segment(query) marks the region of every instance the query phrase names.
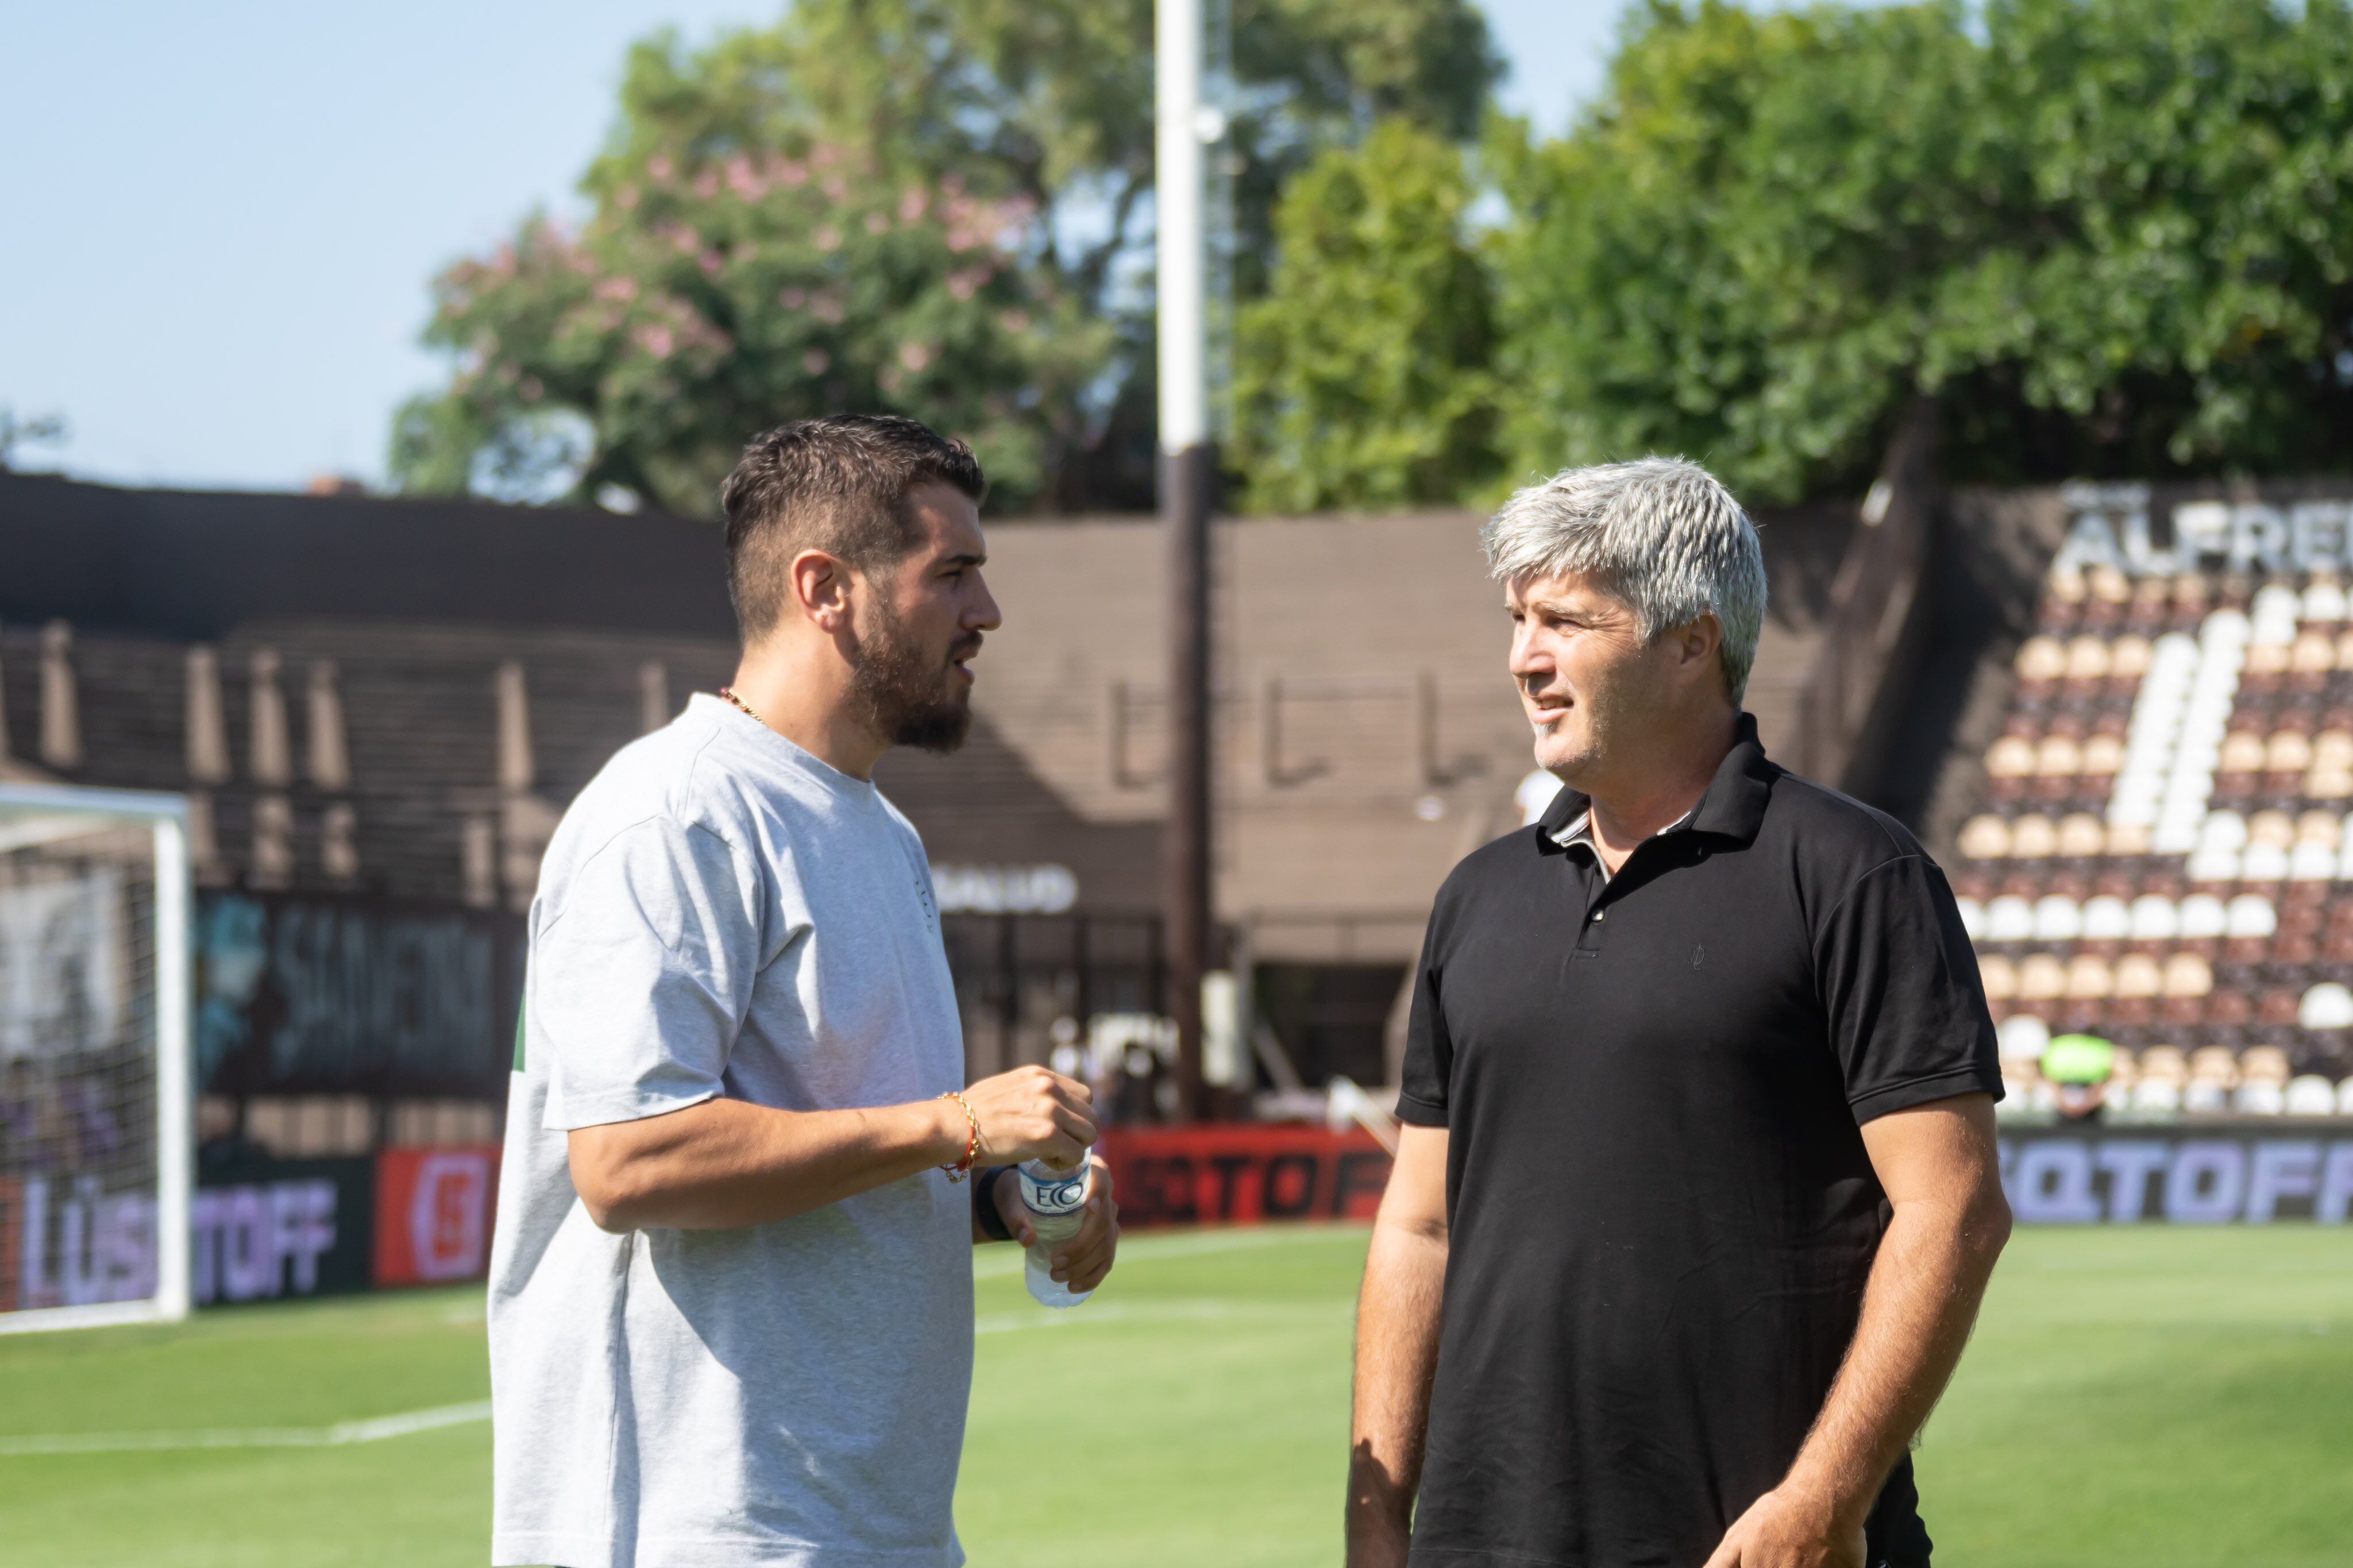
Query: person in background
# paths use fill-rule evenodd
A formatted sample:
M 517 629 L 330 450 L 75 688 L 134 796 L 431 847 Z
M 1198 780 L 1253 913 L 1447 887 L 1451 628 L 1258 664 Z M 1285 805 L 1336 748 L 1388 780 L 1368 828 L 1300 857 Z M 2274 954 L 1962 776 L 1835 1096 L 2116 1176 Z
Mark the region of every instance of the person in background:
M 1954 898 L 1938 868 L 1894 820 L 1775 766 L 1740 705 L 1766 605 L 1758 537 L 1732 496 L 1695 465 L 1656 459 L 1567 472 L 1514 496 L 1483 534 L 1510 617 L 1509 667 L 1535 734 L 1535 759 L 1566 784 L 1535 822 L 1472 854 L 1442 887 L 1419 964 L 1398 1107 L 1403 1140 L 1374 1230 L 1361 1295 L 1346 1520 L 1348 1568 L 1921 1568 L 1930 1558 L 1907 1449 L 1956 1365 L 2010 1221 L 1999 1178 L 1992 1108 L 2000 1088 L 1993 1027 Z
M 843 416 L 789 424 L 753 440 L 723 488 L 729 583 L 744 647 L 735 680 L 617 754 L 573 804 L 548 848 L 535 900 L 489 1293 L 494 1426 L 493 1563 L 602 1568 L 662 1563 L 951 1568 L 963 1561 L 951 1514 L 973 1365 L 973 1245 L 1035 1237 L 1008 1166 L 1029 1158 L 1076 1163 L 1096 1136 L 1086 1087 L 1034 1066 L 962 1086 L 964 1045 L 926 857 L 913 826 L 875 789 L 874 764 L 895 744 L 951 751 L 968 731 L 974 658 L 1000 616 L 982 579 L 981 468 L 967 447 L 902 417 Z M 1096 1161 L 1086 1223 L 1053 1259 L 1053 1277 L 1092 1290 L 1112 1268 L 1117 1235 L 1108 1170 Z
M 2055 1036 L 2045 1048 L 2039 1064 L 2043 1077 L 2053 1086 L 2060 1115 L 2071 1121 L 2097 1121 L 2103 1113 L 2107 1085 L 2116 1067 L 2116 1048 L 2110 1041 L 2091 1035 L 2079 1033 Z

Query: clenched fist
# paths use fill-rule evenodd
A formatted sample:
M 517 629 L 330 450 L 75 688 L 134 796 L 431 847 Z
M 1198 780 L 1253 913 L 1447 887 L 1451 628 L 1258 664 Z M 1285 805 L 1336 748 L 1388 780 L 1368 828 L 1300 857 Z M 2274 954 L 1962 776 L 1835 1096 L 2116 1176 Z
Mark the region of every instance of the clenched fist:
M 962 1092 L 978 1124 L 979 1136 L 975 1166 L 1011 1164 L 1039 1158 L 1060 1167 L 1073 1167 L 1098 1135 L 1090 1090 L 1086 1085 L 1042 1067 L 1029 1066 L 979 1080 Z

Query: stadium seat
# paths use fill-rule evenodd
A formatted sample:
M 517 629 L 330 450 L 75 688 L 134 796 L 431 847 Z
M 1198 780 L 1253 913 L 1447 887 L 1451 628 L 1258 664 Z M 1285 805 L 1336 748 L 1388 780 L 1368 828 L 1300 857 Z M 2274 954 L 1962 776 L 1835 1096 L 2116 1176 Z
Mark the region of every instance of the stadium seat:
M 2203 1081 L 2216 1083 L 2227 1089 L 2236 1086 L 2240 1079 L 2238 1058 L 2228 1047 L 2208 1046 L 2190 1052 L 2188 1063 L 2188 1077 L 2192 1083 Z
M 2263 1082 L 2284 1085 L 2291 1077 L 2291 1067 L 2286 1052 L 2276 1046 L 2263 1045 L 2251 1047 L 2240 1054 L 2238 1064 L 2239 1076 L 2242 1083 Z
M 2211 1079 L 2192 1078 L 2181 1089 L 2180 1109 L 2189 1114 L 2219 1114 L 2230 1110 L 2232 1090 L 2226 1083 Z
M 2017 1016 L 2004 1021 L 1997 1031 L 1998 1053 L 2006 1071 L 2015 1066 L 2038 1063 L 2048 1047 L 2051 1033 L 2043 1019 L 2031 1016 Z
M 2306 990 L 2300 1000 L 2298 1022 L 2303 1027 L 2313 1030 L 2353 1027 L 2353 989 L 2336 982 L 2324 982 Z
M 2337 1089 L 2327 1078 L 2314 1073 L 2293 1078 L 2284 1088 L 2284 1113 L 2293 1116 L 2327 1116 L 2337 1111 Z
M 2241 1114 L 2254 1115 L 2279 1115 L 2284 1110 L 2284 1085 L 2270 1080 L 2254 1080 L 2242 1083 L 2232 1097 L 2231 1107 Z

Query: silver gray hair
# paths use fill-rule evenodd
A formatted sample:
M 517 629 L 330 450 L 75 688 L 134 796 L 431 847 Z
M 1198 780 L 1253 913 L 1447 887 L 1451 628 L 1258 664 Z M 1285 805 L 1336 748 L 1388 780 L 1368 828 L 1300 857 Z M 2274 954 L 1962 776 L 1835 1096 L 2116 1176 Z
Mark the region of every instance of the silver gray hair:
M 1517 490 L 1482 529 L 1481 538 L 1494 579 L 1511 584 L 1575 573 L 1591 574 L 1630 609 L 1644 637 L 1652 639 L 1712 610 L 1722 624 L 1721 666 L 1727 693 L 1736 708 L 1745 696 L 1767 604 L 1767 581 L 1757 529 L 1728 490 L 1704 468 L 1682 458 L 1647 458 L 1641 460 L 1565 470 L 1547 481 Z

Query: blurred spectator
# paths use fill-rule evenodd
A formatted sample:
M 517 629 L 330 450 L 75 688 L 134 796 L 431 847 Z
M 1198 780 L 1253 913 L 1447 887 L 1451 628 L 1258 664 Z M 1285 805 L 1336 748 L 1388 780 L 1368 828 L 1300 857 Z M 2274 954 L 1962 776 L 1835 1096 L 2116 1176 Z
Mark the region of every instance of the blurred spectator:
M 2044 1079 L 2055 1087 L 2060 1115 L 2073 1121 L 2097 1121 L 2104 1108 L 2107 1085 L 2116 1068 L 2116 1047 L 2105 1039 L 2087 1034 L 2065 1034 L 2052 1038 L 2040 1061 Z

